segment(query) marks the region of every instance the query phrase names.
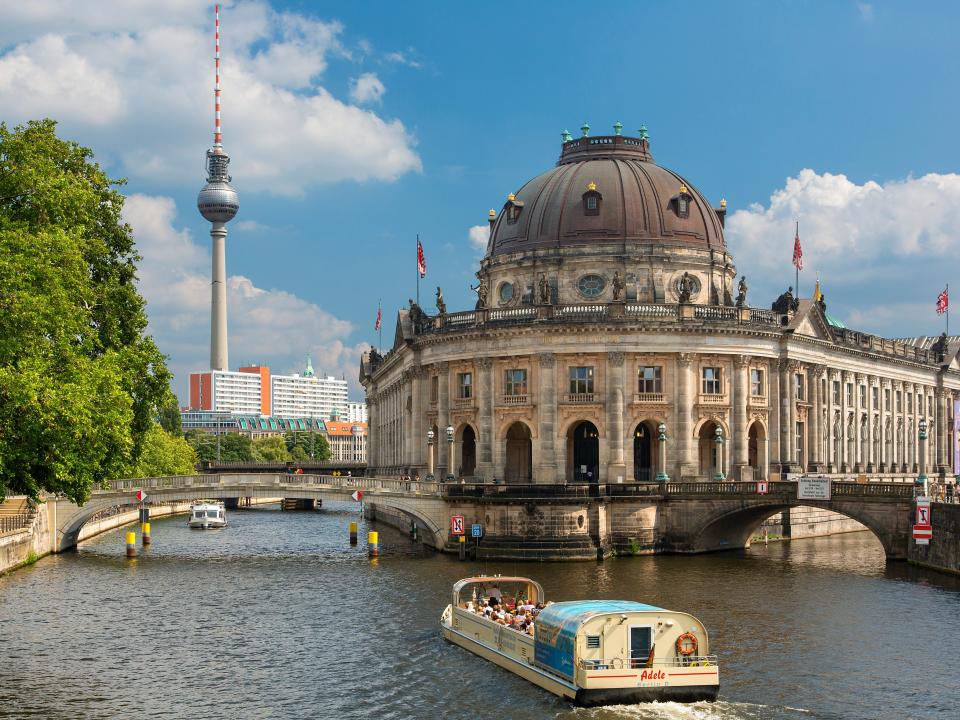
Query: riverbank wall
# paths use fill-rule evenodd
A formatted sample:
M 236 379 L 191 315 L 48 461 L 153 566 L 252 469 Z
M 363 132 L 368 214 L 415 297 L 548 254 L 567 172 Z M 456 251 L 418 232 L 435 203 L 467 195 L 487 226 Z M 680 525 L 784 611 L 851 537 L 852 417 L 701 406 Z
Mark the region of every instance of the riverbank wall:
M 933 503 L 931 509 L 932 537 L 928 545 L 918 545 L 914 540 L 910 541 L 908 552 L 908 562 L 929 569 L 960 575 L 960 505 L 940 503 Z
M 55 503 L 44 503 L 31 509 L 32 518 L 29 525 L 17 531 L 0 535 L 0 575 L 28 564 L 56 551 L 55 512 Z M 80 531 L 78 541 L 82 542 L 114 529 L 137 522 L 139 518 L 138 508 L 123 510 L 88 521 Z M 189 513 L 190 501 L 163 505 L 149 505 L 151 519 Z M 283 498 L 248 498 L 244 505 L 249 506 L 279 503 Z

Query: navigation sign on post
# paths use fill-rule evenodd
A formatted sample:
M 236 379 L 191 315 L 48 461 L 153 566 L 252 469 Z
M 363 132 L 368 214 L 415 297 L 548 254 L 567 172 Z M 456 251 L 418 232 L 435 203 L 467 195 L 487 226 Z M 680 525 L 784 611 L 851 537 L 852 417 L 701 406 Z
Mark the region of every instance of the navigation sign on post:
M 766 481 L 756 481 L 756 494 L 768 494 L 769 490 L 769 483 Z
M 147 494 L 141 489 L 136 491 L 136 496 L 135 494 L 136 499 L 138 502 L 142 502 L 147 498 Z
M 361 490 L 357 490 L 352 493 L 351 497 L 357 502 L 361 502 L 363 497 L 363 494 Z
M 917 497 L 916 504 L 915 524 L 913 528 L 913 537 L 917 545 L 928 545 L 932 537 L 932 531 L 930 501 L 929 497 Z
M 464 516 L 460 515 L 451 516 L 451 535 L 464 535 Z
M 482 524 L 476 523 L 471 525 L 471 536 L 474 538 L 482 538 Z
M 797 500 L 816 500 L 827 501 L 831 500 L 832 490 L 831 478 L 819 477 L 801 476 L 797 478 Z

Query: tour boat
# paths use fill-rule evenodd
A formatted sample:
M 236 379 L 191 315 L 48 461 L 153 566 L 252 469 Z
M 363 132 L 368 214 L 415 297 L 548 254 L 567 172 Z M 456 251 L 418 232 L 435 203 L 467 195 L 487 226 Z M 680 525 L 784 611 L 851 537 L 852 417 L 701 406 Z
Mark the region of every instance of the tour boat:
M 535 581 L 522 577 L 478 576 L 459 580 L 453 587 L 452 603 L 442 612 L 441 627 L 444 638 L 580 706 L 590 706 L 658 701 L 694 702 L 716 700 L 719 689 L 719 672 L 716 657 L 709 654 L 709 636 L 703 624 L 687 613 L 672 611 L 637 602 L 614 600 L 590 600 L 546 603 L 533 618 L 533 633 L 502 624 L 481 613 L 494 597 L 503 611 L 544 604 L 543 588 Z
M 225 511 L 223 502 L 198 502 L 191 505 L 190 513 L 188 524 L 189 528 L 199 528 L 203 529 L 214 528 L 221 528 L 226 526 Z

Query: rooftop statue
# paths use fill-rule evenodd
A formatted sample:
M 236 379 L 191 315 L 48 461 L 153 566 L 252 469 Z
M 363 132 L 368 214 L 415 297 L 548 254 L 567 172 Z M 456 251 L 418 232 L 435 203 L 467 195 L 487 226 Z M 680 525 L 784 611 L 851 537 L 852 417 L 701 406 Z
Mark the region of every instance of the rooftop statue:
M 550 304 L 551 298 L 550 285 L 545 274 L 541 274 L 539 279 L 538 288 L 538 296 L 540 304 Z
M 625 288 L 625 283 L 622 277 L 620 276 L 619 271 L 615 271 L 615 275 L 612 281 L 613 301 L 619 301 Z
M 471 290 L 476 292 L 478 297 L 475 309 L 479 310 L 487 308 L 488 290 L 487 281 L 477 273 L 479 281 L 477 287 L 471 286 Z
M 441 287 L 437 285 L 436 296 L 436 304 L 438 311 L 440 315 L 446 315 L 446 307 Z
M 678 302 L 682 304 L 689 304 L 691 300 L 691 296 L 694 288 L 694 282 L 690 273 L 685 271 L 679 280 L 677 289 L 678 291 Z
M 736 307 L 747 307 L 747 298 L 748 286 L 744 275 L 740 279 L 738 286 L 738 294 L 736 300 Z
M 799 306 L 799 300 L 794 297 L 792 285 L 787 291 L 777 298 L 771 306 L 774 311 L 781 314 L 787 314 L 795 312 Z

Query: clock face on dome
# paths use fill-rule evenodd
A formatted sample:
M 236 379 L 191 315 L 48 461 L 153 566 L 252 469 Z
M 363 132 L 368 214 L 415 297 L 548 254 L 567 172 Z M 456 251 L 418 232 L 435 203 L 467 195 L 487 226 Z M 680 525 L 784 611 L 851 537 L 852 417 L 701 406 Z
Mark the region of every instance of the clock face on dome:
M 581 295 L 588 298 L 595 298 L 601 295 L 605 287 L 605 280 L 602 276 L 594 274 L 589 274 L 580 277 L 577 282 L 577 287 Z

